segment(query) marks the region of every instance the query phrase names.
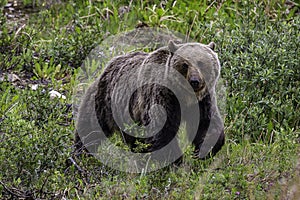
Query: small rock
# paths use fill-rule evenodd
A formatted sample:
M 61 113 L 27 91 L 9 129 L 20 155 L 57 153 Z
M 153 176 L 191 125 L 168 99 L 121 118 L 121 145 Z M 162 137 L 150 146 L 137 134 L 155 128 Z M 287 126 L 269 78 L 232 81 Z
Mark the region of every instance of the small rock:
M 7 77 L 8 81 L 11 82 L 21 81 L 21 79 L 15 74 L 8 74 Z
M 61 93 L 58 92 L 54 90 L 53 90 L 49 92 L 50 96 L 50 99 L 59 98 L 66 99 L 66 96 L 61 94 Z
M 7 18 L 15 18 L 15 15 L 9 14 L 7 14 Z
M 21 81 L 21 79 L 15 74 L 3 74 L 1 75 L 0 76 L 0 82 L 6 81 L 14 83 L 14 82 Z
M 31 89 L 35 91 L 36 90 L 37 90 L 39 85 L 37 84 L 33 84 L 35 85 L 31 85 Z
M 4 7 L 4 8 L 8 8 L 13 6 L 13 4 L 11 3 L 7 3 Z

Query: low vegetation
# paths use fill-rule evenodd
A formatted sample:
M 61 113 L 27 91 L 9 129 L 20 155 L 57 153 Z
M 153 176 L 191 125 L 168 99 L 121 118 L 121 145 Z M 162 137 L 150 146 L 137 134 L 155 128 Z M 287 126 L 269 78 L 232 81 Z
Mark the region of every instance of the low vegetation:
M 300 55 L 300 5 L 293 1 L 259 0 L 238 1 L 234 0 L 220 1 L 121 1 L 75 0 L 46 2 L 27 0 L 19 3 L 17 7 L 9 1 L 1 1 L 0 28 L 0 173 L 0 198 L 43 199 L 55 198 L 82 199 L 245 199 L 297 199 L 300 188 L 299 175 L 300 161 L 299 153 L 300 75 L 299 61 Z M 225 124 L 226 144 L 216 157 L 204 161 L 193 159 L 190 151 L 186 152 L 183 165 L 179 168 L 171 167 L 149 173 L 129 174 L 109 169 L 92 157 L 83 155 L 78 158 L 74 157 L 74 124 L 72 110 L 72 93 L 79 67 L 88 53 L 107 37 L 124 31 L 134 29 L 137 24 L 153 27 L 162 27 L 182 33 L 202 43 L 213 41 L 217 44 L 216 50 L 222 65 L 221 77 L 226 87 Z M 66 96 L 66 98 L 50 98 L 49 93 L 52 89 Z

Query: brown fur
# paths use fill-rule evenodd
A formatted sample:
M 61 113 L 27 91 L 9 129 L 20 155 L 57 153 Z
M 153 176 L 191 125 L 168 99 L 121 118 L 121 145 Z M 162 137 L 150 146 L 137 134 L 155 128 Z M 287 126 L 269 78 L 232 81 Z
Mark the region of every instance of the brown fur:
M 190 82 L 196 96 L 197 96 L 200 113 L 200 120 L 198 130 L 195 138 L 190 138 L 195 146 L 195 152 L 199 151 L 207 132 L 212 115 L 217 109 L 214 94 L 214 88 L 216 80 L 211 83 L 207 83 L 207 80 L 201 70 L 197 65 L 199 64 L 214 66 L 218 61 L 211 52 L 210 48 L 214 47 L 213 43 L 207 46 L 197 43 L 190 43 L 179 45 L 170 42 L 169 47 L 163 47 L 151 53 L 136 52 L 114 58 L 107 66 L 99 79 L 97 84 L 93 84 L 96 89 L 91 90 L 95 95 L 95 109 L 98 122 L 106 136 L 109 137 L 116 132 L 121 133 L 126 143 L 134 150 L 136 146 L 136 141 L 149 144 L 148 148 L 140 151 L 145 152 L 152 152 L 163 147 L 171 141 L 177 134 L 180 124 L 181 118 L 180 105 L 175 95 L 168 88 L 155 84 L 151 84 L 145 85 L 137 90 L 132 96 L 130 100 L 129 111 L 132 118 L 139 126 L 147 126 L 150 122 L 149 111 L 152 104 L 159 104 L 165 109 L 167 116 L 166 122 L 161 130 L 153 136 L 146 138 L 138 137 L 134 137 L 120 130 L 115 121 L 112 112 L 111 103 L 111 98 L 113 90 L 117 82 L 123 74 L 130 70 L 143 67 L 146 64 L 157 64 L 174 68 L 184 76 L 186 80 Z M 220 134 L 218 141 L 212 150 L 213 154 L 217 153 L 224 144 L 224 137 L 223 126 L 218 134 Z M 195 59 L 190 59 L 184 53 L 188 51 L 194 52 L 193 50 L 206 55 L 200 55 L 200 60 L 196 59 L 197 63 L 195 65 Z M 177 143 L 172 148 L 175 154 L 181 151 Z M 213 69 L 216 74 L 215 79 L 218 79 L 219 69 Z M 117 94 L 118 98 L 122 100 L 122 94 Z M 76 139 L 79 144 L 80 140 L 77 135 Z M 180 162 L 182 158 L 179 158 L 176 163 Z M 183 53 L 176 54 L 177 51 Z

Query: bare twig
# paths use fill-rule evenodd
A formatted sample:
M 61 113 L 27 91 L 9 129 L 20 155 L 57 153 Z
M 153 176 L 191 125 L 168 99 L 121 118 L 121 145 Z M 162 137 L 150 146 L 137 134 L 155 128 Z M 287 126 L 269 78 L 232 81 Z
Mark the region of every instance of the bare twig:
M 26 198 L 30 198 L 33 196 L 31 195 L 27 195 L 26 192 L 19 190 L 15 188 L 10 188 L 5 185 L 1 180 L 0 183 L 7 192 L 11 195 L 16 197 L 26 199 Z
M 68 159 L 76 168 L 79 172 L 83 173 L 84 171 L 76 162 L 72 157 L 69 157 Z

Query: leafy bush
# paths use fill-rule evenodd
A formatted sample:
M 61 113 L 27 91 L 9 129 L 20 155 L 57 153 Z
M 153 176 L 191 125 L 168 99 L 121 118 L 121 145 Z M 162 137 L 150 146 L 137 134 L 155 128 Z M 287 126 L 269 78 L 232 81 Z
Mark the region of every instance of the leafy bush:
M 290 184 L 299 178 L 295 172 L 295 165 L 299 150 L 299 99 L 300 93 L 299 42 L 299 3 L 290 5 L 282 1 L 146 1 L 96 1 L 79 1 L 75 0 L 53 5 L 48 9 L 32 4 L 37 1 L 25 2 L 40 10 L 28 17 L 24 26 L 17 21 L 10 22 L 1 11 L 0 18 L 0 168 L 0 198 L 41 198 L 67 198 L 72 199 L 87 198 L 160 199 L 257 199 L 276 198 L 281 199 L 287 196 Z M 171 166 L 152 173 L 128 174 L 110 169 L 95 159 L 84 154 L 74 158 L 73 147 L 74 126 L 70 106 L 72 89 L 78 68 L 91 49 L 108 36 L 134 28 L 139 20 L 143 25 L 166 27 L 171 30 L 177 31 L 203 43 L 215 42 L 222 67 L 221 76 L 227 88 L 225 130 L 227 139 L 226 144 L 216 157 L 203 161 L 192 158 L 192 148 L 186 152 L 183 165 L 177 168 Z M 1 79 L 3 71 L 7 74 L 14 73 L 20 76 L 21 82 L 11 83 Z M 52 88 L 66 94 L 67 99 L 50 99 L 48 93 Z M 121 6 L 130 6 L 129 12 L 119 13 Z M 31 90 L 31 84 L 40 84 L 37 90 Z

